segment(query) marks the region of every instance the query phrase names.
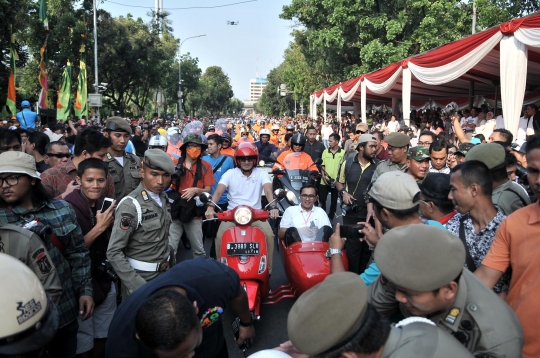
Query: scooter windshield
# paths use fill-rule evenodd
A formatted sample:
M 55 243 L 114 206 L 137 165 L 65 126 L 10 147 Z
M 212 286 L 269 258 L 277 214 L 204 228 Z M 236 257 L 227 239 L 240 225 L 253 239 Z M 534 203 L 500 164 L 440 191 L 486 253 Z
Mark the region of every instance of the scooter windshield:
M 299 191 L 303 185 L 309 183 L 309 170 L 305 170 L 307 163 L 303 163 L 304 156 L 299 155 L 302 153 L 289 153 L 285 158 L 282 163 L 283 167 L 287 170 L 287 174 L 293 189 Z

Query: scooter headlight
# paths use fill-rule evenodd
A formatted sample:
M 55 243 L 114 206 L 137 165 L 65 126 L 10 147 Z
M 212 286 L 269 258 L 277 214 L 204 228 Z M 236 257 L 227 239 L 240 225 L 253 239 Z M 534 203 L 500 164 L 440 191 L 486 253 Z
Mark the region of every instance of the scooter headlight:
M 240 225 L 247 225 L 252 219 L 252 213 L 250 209 L 244 207 L 240 207 L 242 208 L 239 208 L 235 211 L 234 218 L 237 224 Z
M 297 205 L 299 204 L 298 199 L 295 193 L 291 191 L 287 191 L 286 194 L 286 198 L 290 205 Z

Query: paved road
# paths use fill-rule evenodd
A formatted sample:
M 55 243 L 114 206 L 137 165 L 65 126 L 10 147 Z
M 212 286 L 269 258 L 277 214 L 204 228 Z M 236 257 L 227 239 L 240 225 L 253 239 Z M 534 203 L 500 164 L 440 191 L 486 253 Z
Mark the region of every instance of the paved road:
M 249 354 L 266 349 L 271 349 L 288 340 L 287 327 L 287 317 L 289 312 L 296 299 L 284 299 L 278 303 L 273 305 L 263 305 L 261 308 L 261 320 L 255 323 L 256 337 L 252 346 L 248 351 Z M 274 250 L 273 266 L 273 272 L 270 281 L 270 286 L 271 290 L 288 283 L 280 253 L 277 250 L 277 243 Z M 223 318 L 226 340 L 228 347 L 230 358 L 243 358 L 242 352 L 236 347 L 230 323 L 235 319 L 230 309 L 226 309 Z M 178 262 L 192 258 L 192 252 L 185 249 L 180 242 L 177 257 Z M 207 255 L 210 251 L 211 241 L 206 239 L 204 244 Z M 334 223 L 342 223 L 341 217 L 334 220 Z M 337 215 L 341 215 L 340 209 L 338 205 Z M 330 198 L 327 201 L 329 206 Z

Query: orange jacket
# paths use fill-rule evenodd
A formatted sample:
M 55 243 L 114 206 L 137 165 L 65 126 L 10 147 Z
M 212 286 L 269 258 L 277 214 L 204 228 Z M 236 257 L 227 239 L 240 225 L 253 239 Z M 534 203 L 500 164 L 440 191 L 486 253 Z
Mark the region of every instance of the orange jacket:
M 299 156 L 293 155 L 287 156 L 292 153 L 291 149 L 280 154 L 277 159 L 278 163 L 275 164 L 273 168 L 280 168 L 284 166 L 291 168 L 294 168 L 302 170 L 313 170 L 318 171 L 318 170 L 311 157 L 311 156 L 304 152 L 300 152 Z M 281 165 L 277 164 L 281 162 Z
M 235 137 L 235 139 L 232 144 L 232 147 L 235 148 L 240 144 L 245 142 L 254 143 L 254 140 L 249 135 L 248 138 L 245 140 L 241 137 L 237 139 Z

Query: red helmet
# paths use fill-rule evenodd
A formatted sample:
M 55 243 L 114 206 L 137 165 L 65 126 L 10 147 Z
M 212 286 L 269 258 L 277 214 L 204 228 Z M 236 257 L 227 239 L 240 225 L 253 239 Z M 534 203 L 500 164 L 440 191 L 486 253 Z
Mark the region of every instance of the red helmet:
M 254 158 L 253 163 L 254 166 L 257 166 L 258 160 L 258 151 L 256 147 L 252 143 L 248 142 L 244 142 L 240 144 L 239 144 L 235 152 L 235 160 L 237 167 L 240 167 L 240 163 L 239 159 L 241 158 L 248 157 L 252 157 Z

